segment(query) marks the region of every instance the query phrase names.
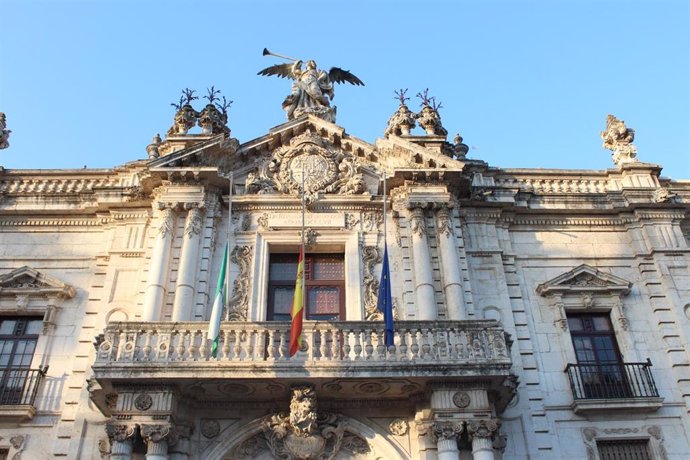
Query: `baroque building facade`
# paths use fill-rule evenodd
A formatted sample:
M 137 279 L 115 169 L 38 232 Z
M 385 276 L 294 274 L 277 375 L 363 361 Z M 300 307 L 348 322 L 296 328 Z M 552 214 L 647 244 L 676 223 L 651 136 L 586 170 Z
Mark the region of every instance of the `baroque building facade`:
M 611 116 L 602 137 L 615 162 L 608 170 L 501 169 L 469 158 L 461 137 L 449 144 L 434 101 L 426 97 L 419 115 L 406 108 L 404 95 L 382 138 L 372 144 L 351 135 L 335 122 L 335 107 L 300 108 L 289 121 L 246 143 L 235 140 L 227 127 L 227 105 L 195 111 L 189 100 L 180 102 L 173 127 L 146 148 L 150 157 L 107 170 L 0 170 L 0 364 L 0 458 L 139 459 L 450 459 L 627 458 L 681 459 L 690 456 L 690 358 L 687 345 L 690 332 L 690 183 L 662 178 L 660 166 L 637 161 L 632 130 Z M 302 348 L 294 357 L 288 357 L 289 317 L 302 229 L 302 199 L 306 201 L 306 315 Z M 230 292 L 215 358 L 206 334 L 226 241 L 230 241 Z M 386 348 L 376 299 L 385 240 L 389 250 L 395 314 L 395 344 Z M 417 123 L 425 134 L 410 133 Z M 198 122 L 202 133 L 188 132 Z

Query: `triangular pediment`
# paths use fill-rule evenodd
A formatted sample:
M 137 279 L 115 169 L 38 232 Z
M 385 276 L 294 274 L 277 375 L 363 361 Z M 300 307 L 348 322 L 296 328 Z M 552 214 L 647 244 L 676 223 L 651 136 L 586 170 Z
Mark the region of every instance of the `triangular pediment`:
M 73 298 L 76 292 L 74 288 L 49 275 L 40 272 L 28 266 L 23 266 L 8 273 L 0 276 L 0 296 L 4 294 L 47 295 L 54 295 L 65 298 Z
M 555 294 L 574 293 L 612 293 L 627 294 L 632 286 L 632 283 L 622 278 L 601 271 L 587 264 L 583 264 L 546 282 L 541 284 L 537 288 L 537 293 L 543 296 Z

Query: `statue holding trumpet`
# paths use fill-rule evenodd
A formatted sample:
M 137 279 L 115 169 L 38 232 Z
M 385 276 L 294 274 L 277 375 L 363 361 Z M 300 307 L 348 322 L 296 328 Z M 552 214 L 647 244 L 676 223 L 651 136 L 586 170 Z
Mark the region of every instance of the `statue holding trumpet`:
M 273 53 L 264 47 L 263 56 L 269 55 L 292 61 L 291 63 L 273 65 L 260 71 L 257 75 L 270 76 L 275 75 L 282 78 L 289 78 L 294 80 L 291 93 L 285 99 L 282 105 L 287 114 L 288 120 L 292 120 L 306 114 L 312 114 L 331 122 L 335 122 L 336 106 L 331 107 L 330 102 L 334 98 L 333 84 L 346 82 L 356 85 L 365 85 L 362 81 L 350 72 L 333 66 L 327 73 L 323 70 L 318 69 L 315 60 L 308 60 L 304 69 L 302 67 L 304 61 Z

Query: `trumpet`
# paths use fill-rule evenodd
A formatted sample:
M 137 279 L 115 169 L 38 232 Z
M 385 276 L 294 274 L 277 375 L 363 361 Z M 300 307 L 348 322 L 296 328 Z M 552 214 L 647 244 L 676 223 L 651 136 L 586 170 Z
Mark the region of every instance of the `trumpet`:
M 262 55 L 264 56 L 271 55 L 269 56 L 274 56 L 279 58 L 294 62 L 298 61 L 298 59 L 296 59 L 286 56 L 271 52 L 266 48 L 264 48 L 263 51 Z

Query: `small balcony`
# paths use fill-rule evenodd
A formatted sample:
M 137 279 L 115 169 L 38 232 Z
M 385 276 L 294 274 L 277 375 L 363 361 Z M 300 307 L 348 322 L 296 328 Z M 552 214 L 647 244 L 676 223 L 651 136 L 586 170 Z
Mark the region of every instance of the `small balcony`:
M 33 418 L 36 412 L 34 404 L 38 390 L 47 371 L 47 367 L 40 369 L 16 368 L 8 368 L 0 369 L 0 419 L 4 421 L 25 421 Z
M 648 359 L 645 363 L 568 364 L 565 371 L 568 375 L 574 398 L 573 409 L 575 413 L 594 412 L 601 412 L 619 409 L 631 411 L 654 411 L 661 407 L 663 400 L 659 395 L 656 385 L 651 372 L 652 362 Z
M 282 384 L 309 382 L 327 393 L 332 389 L 334 398 L 352 397 L 377 399 L 389 397 L 405 398 L 415 392 L 422 392 L 429 381 L 490 381 L 493 390 L 504 397 L 506 405 L 512 395 L 509 381 L 511 363 L 509 343 L 505 331 L 493 320 L 471 321 L 408 321 L 396 323 L 395 345 L 386 348 L 383 342 L 382 324 L 369 322 L 327 322 L 305 321 L 303 329 L 303 347 L 294 357 L 288 357 L 290 324 L 286 322 L 225 322 L 221 325 L 220 340 L 217 356 L 211 357 L 211 343 L 206 339 L 208 322 L 122 322 L 109 324 L 97 341 L 97 355 L 93 368 L 95 377 L 105 393 L 122 384 L 162 383 L 175 385 L 184 393 L 185 385 L 210 383 L 205 390 L 206 397 L 213 397 L 212 383 L 229 382 L 257 388 L 278 381 Z M 257 398 L 268 397 L 258 389 L 250 394 Z M 100 408 L 99 395 L 92 395 Z M 219 399 L 229 396 L 218 394 Z

